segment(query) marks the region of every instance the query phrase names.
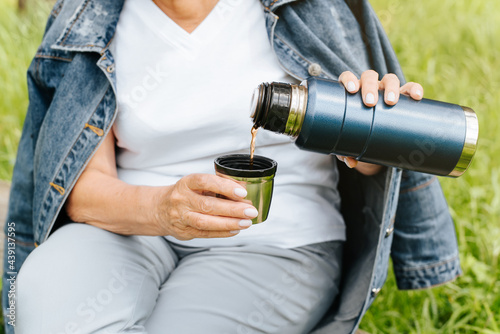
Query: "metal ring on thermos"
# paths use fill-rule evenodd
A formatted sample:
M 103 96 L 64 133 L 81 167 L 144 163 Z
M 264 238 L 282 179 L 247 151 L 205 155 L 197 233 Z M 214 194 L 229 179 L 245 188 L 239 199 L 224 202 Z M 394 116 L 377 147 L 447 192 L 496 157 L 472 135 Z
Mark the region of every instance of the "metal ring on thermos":
M 464 112 L 466 120 L 466 133 L 465 140 L 463 148 L 462 153 L 457 164 L 449 176 L 454 177 L 458 177 L 462 175 L 468 168 L 471 162 L 476 151 L 479 132 L 479 128 L 477 116 L 472 108 L 461 106 Z

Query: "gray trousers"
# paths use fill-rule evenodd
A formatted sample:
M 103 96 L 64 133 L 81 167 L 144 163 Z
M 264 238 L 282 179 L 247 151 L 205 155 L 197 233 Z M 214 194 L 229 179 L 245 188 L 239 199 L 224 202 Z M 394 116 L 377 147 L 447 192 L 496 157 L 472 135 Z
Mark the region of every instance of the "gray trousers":
M 19 334 L 150 333 L 194 334 L 255 333 L 308 333 L 324 314 L 338 292 L 343 242 L 336 241 L 310 245 L 293 249 L 285 249 L 260 245 L 244 245 L 236 247 L 193 248 L 170 243 L 161 237 L 135 236 L 122 236 L 85 224 L 74 223 L 62 227 L 55 232 L 26 259 L 17 279 L 17 319 L 15 332 Z

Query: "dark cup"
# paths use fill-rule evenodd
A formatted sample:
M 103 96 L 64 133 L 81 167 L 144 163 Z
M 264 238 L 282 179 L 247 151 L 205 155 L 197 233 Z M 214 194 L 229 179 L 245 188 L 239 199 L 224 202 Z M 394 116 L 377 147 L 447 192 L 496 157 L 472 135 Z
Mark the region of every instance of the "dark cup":
M 251 201 L 254 207 L 258 210 L 259 214 L 256 218 L 252 219 L 253 224 L 264 222 L 267 219 L 271 203 L 274 183 L 274 178 L 277 168 L 277 162 L 271 159 L 261 156 L 255 155 L 252 166 L 250 163 L 250 155 L 246 154 L 231 154 L 218 157 L 214 162 L 216 175 L 233 179 L 246 188 L 247 194 L 246 199 Z

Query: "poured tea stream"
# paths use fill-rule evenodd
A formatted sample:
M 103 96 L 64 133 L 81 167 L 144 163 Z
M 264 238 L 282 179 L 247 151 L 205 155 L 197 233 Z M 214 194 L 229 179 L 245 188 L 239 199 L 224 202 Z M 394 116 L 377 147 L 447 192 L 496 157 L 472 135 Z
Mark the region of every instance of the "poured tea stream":
M 250 165 L 251 169 L 253 167 L 253 163 L 255 147 L 256 133 L 257 135 L 258 128 L 254 127 L 252 127 L 251 132 L 252 137 L 251 141 L 250 150 Z

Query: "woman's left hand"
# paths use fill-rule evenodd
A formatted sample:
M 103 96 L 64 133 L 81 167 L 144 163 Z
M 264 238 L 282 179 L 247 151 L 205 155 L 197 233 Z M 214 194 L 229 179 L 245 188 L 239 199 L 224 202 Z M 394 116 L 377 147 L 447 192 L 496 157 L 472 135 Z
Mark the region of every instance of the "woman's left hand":
M 379 82 L 379 74 L 372 70 L 366 70 L 361 76 L 360 80 L 350 71 L 343 72 L 339 77 L 339 81 L 343 84 L 348 92 L 352 94 L 356 93 L 361 89 L 362 98 L 365 105 L 369 107 L 373 107 L 377 104 L 379 96 L 378 91 L 384 89 L 384 102 L 388 105 L 392 106 L 398 102 L 400 94 L 404 94 L 416 100 L 421 100 L 423 96 L 423 88 L 419 83 L 410 82 L 400 87 L 400 81 L 395 74 L 386 74 Z M 383 166 L 361 162 L 351 157 L 337 156 L 339 160 L 344 161 L 349 168 L 354 168 L 363 174 L 368 175 L 373 175 L 379 172 Z

